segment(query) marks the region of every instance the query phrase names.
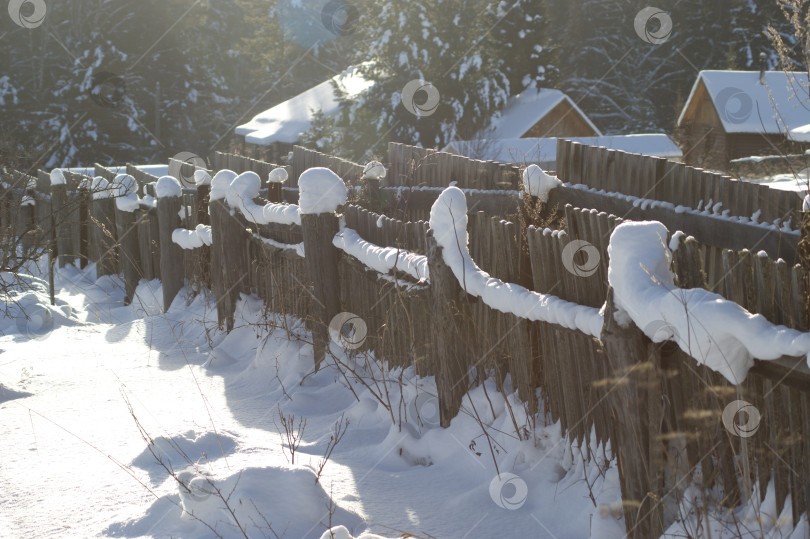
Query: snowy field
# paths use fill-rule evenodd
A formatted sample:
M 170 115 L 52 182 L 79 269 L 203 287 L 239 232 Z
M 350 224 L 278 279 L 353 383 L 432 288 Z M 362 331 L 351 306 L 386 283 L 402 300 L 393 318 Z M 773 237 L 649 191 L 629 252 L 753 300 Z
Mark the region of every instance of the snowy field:
M 49 307 L 45 282 L 32 276 L 33 290 L 16 298 L 32 319 L 4 317 L 0 342 L 0 436 L 0 529 L 3 537 L 302 537 L 321 537 L 332 525 L 336 537 L 369 533 L 396 537 L 407 532 L 419 537 L 621 537 L 623 524 L 614 504 L 620 500 L 616 469 L 582 465 L 582 458 L 561 441 L 558 426 L 537 427 L 535 438 L 519 442 L 503 397 L 490 385 L 472 390 L 460 415 L 448 430 L 437 427 L 433 378 L 418 380 L 405 370 L 402 388 L 380 400 L 356 378 L 344 378 L 332 364 L 313 374 L 313 356 L 307 333 L 289 320 L 290 330 L 269 327 L 256 298 L 247 298 L 239 305 L 237 327 L 229 336 L 217 331 L 214 299 L 200 294 L 187 306 L 187 293 L 181 294 L 167 314 L 162 313 L 159 282 L 141 282 L 134 305 L 124 307 L 122 283 L 114 276 L 95 281 L 72 267 L 57 273 L 57 306 Z M 279 414 L 279 404 L 284 415 L 307 419 L 301 444 L 291 460 Z M 335 424 L 342 415 L 349 425 L 316 483 L 317 471 Z M 472 413 L 473 404 L 489 432 L 501 476 L 497 476 L 487 440 Z M 517 421 L 525 425 L 523 407 L 510 396 Z M 354 360 L 369 386 L 373 369 L 362 370 L 362 357 Z M 335 347 L 341 361 L 352 362 Z

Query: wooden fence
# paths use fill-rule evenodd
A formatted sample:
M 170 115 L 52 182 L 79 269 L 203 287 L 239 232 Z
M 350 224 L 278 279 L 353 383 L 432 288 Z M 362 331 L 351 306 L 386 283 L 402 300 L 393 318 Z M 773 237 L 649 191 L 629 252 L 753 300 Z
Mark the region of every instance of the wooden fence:
M 382 275 L 351 255 L 339 253 L 330 266 L 323 263 L 322 253 L 334 248 L 328 233 L 315 248 L 300 249 L 315 236 L 306 228 L 323 225 L 306 218 L 299 224 L 256 224 L 221 200 L 209 203 L 207 190 L 186 189 L 174 206 L 142 207 L 129 217 L 109 208 L 115 201 L 78 188 L 83 178 L 68 176 L 67 199 L 44 183 L 44 175 L 39 183 L 50 192 L 35 194 L 40 213 L 27 219 L 39 219 L 62 210 L 50 202 L 85 198 L 87 207 L 58 227 L 60 264 L 86 259 L 96 263 L 100 273 L 124 273 L 129 300 L 139 278 L 163 278 L 166 309 L 183 282 L 212 287 L 217 299 L 218 318 L 223 328 L 232 329 L 235 305 L 241 293 L 256 293 L 272 311 L 305 320 L 317 345 L 334 313 L 317 308 L 321 278 L 335 283 L 337 308 L 359 315 L 369 327 L 362 348 L 392 366 L 413 366 L 420 375 L 436 375 L 442 426 L 463 408 L 462 396 L 484 376 L 494 375 L 499 390 L 515 389 L 532 414 L 540 410 L 534 391 L 541 387 L 545 420 L 559 421 L 564 434 L 589 460 L 609 442 L 618 463 L 628 536 L 649 537 L 660 533 L 677 515 L 672 513 L 689 485 L 696 485 L 718 505 L 731 508 L 749 499 L 758 483 L 760 500 L 772 480 L 778 513 L 786 504 L 795 524 L 807 512 L 810 496 L 810 373 L 801 361 L 789 357 L 775 362 L 757 362 L 743 384 L 734 386 L 670 343 L 655 345 L 637 328 L 618 328 L 607 322 L 600 339 L 550 323 L 527 320 L 495 309 L 465 292 L 443 265 L 440 252 L 425 221 L 402 221 L 352 205 L 344 207 L 345 225 L 370 243 L 427 256 L 431 280 L 418 282 L 402 272 Z M 607 280 L 609 237 L 616 225 L 635 216 L 601 211 L 617 198 L 564 185 L 554 190 L 546 205 L 526 195 L 520 219 L 504 220 L 501 212 L 472 210 L 469 214 L 470 254 L 480 267 L 495 277 L 587 307 L 606 307 L 609 322 L 613 297 Z M 683 237 L 673 255 L 673 268 L 680 288 L 708 288 L 775 323 L 808 332 L 808 273 L 802 267 L 749 249 L 724 249 L 720 239 L 712 235 L 713 244 Z M 562 180 L 601 189 L 627 190 L 635 196 L 697 206 L 711 183 L 717 202 L 740 191 L 727 191 L 724 178 L 705 179 L 699 171 L 679 172 L 668 163 L 583 148 L 560 141 L 558 161 Z M 399 186 L 445 186 L 451 178 L 464 188 L 518 187 L 515 167 L 470 161 L 455 168 L 433 163 L 420 172 L 408 163 L 431 163 L 429 155 L 441 155 L 390 145 L 389 174 Z M 764 417 L 756 436 L 739 438 L 723 428 L 721 416 L 726 405 L 737 398 L 753 403 Z M 0 210 L 0 223 L 5 231 L 23 210 L 8 202 L 21 200 L 32 179 L 20 176 L 6 188 Z M 175 227 L 190 229 L 210 224 L 214 244 L 185 251 L 168 239 Z M 586 274 L 568 271 L 563 251 L 575 239 L 594 247 L 580 263 L 594 266 Z M 211 169 L 257 170 L 264 180 L 271 165 L 217 153 Z M 330 166 L 321 154 L 295 149 L 291 168 L 294 176 L 308 166 Z M 696 187 L 680 192 L 656 190 L 667 172 Z M 357 179 L 360 165 L 333 161 L 337 173 Z M 152 194 L 154 178 L 132 170 L 144 194 Z M 778 194 L 768 217 L 795 210 Z M 434 198 L 429 190 L 410 201 L 424 213 Z M 753 223 L 730 223 L 745 237 Z M 112 171 L 96 166 L 95 175 L 114 179 Z M 737 205 L 740 216 L 752 208 Z
M 769 188 L 765 185 L 737 180 L 727 176 L 665 159 L 586 145 L 566 140 L 559 140 L 557 147 L 557 175 L 562 181 L 586 185 L 592 188 L 621 193 L 639 198 L 659 200 L 694 209 L 708 209 L 719 203 L 718 211 L 729 210 L 729 215 L 749 218 L 756 213 L 759 222 L 780 224 L 790 222 L 794 228 L 798 227 L 803 198 L 797 193 Z
M 320 152 L 299 146 L 294 146 L 289 181 L 291 187 L 297 187 L 298 178 L 304 170 L 314 167 L 323 167 L 331 169 L 349 185 L 356 185 L 362 174 L 363 170 L 363 166 L 341 158 L 324 154 Z
M 455 181 L 459 187 L 470 189 L 495 190 L 519 190 L 520 173 L 519 168 L 513 165 L 473 159 L 458 155 L 396 143 L 389 143 L 389 171 L 387 177 L 388 185 L 395 186 L 422 187 L 446 187 L 451 182 Z

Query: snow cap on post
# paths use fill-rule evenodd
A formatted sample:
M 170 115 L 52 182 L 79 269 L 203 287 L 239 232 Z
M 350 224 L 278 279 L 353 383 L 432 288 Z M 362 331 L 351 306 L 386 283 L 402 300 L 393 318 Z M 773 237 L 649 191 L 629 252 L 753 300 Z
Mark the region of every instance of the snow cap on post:
M 342 179 L 329 169 L 321 167 L 315 167 L 304 171 L 299 177 L 299 205 L 301 214 L 313 214 L 332 213 L 336 211 L 338 207 L 346 203 L 348 190 Z
M 234 172 L 228 169 L 224 169 L 217 172 L 211 181 L 211 189 L 209 197 L 209 201 L 221 200 L 226 197 L 230 184 L 238 175 Z
M 445 261 L 448 255 L 457 253 L 459 248 L 466 249 L 468 244 L 467 223 L 467 202 L 463 191 L 457 187 L 452 186 L 445 189 L 439 196 L 431 208 L 429 223 L 430 228 L 438 245 L 442 247 Z
M 91 186 L 92 198 L 96 200 L 107 198 L 111 197 L 112 193 L 110 189 L 109 183 L 104 177 L 98 176 L 93 179 Z
M 158 179 L 155 189 L 155 192 L 158 199 L 163 198 L 178 197 L 182 196 L 182 187 L 179 181 L 175 178 L 171 176 L 163 176 Z
M 194 174 L 194 181 L 197 186 L 206 185 L 211 185 L 211 176 L 207 171 L 203 170 L 196 170 Z
M 381 162 L 377 161 L 370 161 L 364 167 L 362 179 L 369 180 L 367 179 L 376 180 L 383 180 L 386 176 L 387 172 L 384 166 Z
M 538 165 L 532 164 L 523 172 L 523 189 L 526 193 L 539 199 L 544 203 L 548 202 L 549 191 L 563 184 L 560 180 L 548 174 L 541 168 Z
M 114 184 L 118 188 L 117 195 L 120 196 L 125 196 L 137 193 L 138 186 L 136 180 L 131 175 L 125 174 L 120 174 L 115 177 Z
M 120 211 L 129 212 L 133 212 L 139 208 L 139 198 L 137 194 L 138 186 L 137 182 L 132 176 L 124 174 L 120 174 L 115 177 L 114 186 L 117 186 L 116 206 Z
M 269 183 L 284 183 L 288 178 L 288 174 L 287 170 L 281 167 L 279 167 L 274 169 L 269 173 L 268 180 Z
M 63 171 L 60 169 L 53 169 L 50 173 L 50 181 L 52 186 L 57 185 L 62 185 L 66 184 L 66 180 Z
M 254 198 L 258 197 L 261 185 L 261 180 L 258 174 L 251 171 L 247 171 L 237 176 L 230 184 L 226 194 L 226 201 L 231 208 L 239 208 L 244 213 L 245 204 L 252 201 Z

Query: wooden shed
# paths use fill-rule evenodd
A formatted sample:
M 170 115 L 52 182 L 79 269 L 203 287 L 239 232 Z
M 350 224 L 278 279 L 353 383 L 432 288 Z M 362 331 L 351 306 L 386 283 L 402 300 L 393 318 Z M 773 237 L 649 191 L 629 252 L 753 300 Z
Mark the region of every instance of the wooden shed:
M 786 73 L 779 71 L 704 71 L 700 72 L 679 118 L 675 135 L 683 151 L 685 164 L 728 171 L 730 160 L 751 156 L 788 154 L 803 150 L 808 145 L 799 138 L 791 136 L 791 131 L 810 123 L 810 104 L 801 102 L 799 98 L 808 86 L 807 73 Z
M 478 138 L 487 138 L 496 140 L 526 138 L 589 137 L 602 135 L 600 131 L 578 106 L 564 93 L 556 89 L 540 88 L 528 88 L 519 94 L 510 98 L 500 115 L 496 116 L 486 130 L 480 133 Z

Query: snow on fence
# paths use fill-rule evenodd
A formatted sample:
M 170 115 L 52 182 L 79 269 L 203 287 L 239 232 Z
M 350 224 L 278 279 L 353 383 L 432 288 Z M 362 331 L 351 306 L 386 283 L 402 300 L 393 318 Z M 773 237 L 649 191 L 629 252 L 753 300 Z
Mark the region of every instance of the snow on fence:
M 752 362 L 752 357 L 804 353 L 806 333 L 774 328 L 773 323 L 808 332 L 808 273 L 799 266 L 769 257 L 752 243 L 749 250 L 724 249 L 720 236 L 656 236 L 644 252 L 661 251 L 641 268 L 631 265 L 621 272 L 640 282 L 652 272 L 675 299 L 628 302 L 628 286 L 609 274 L 613 257 L 642 262 L 644 253 L 610 245 L 615 229 L 637 215 L 599 212 L 622 198 L 566 182 L 544 193 L 547 203 L 527 194 L 486 193 L 469 189 L 501 185 L 481 176 L 456 179 L 466 192 L 428 188 L 380 188 L 383 193 L 407 198 L 422 213 L 449 201 L 466 205 L 432 223 L 399 221 L 349 204 L 342 208 L 342 223 L 333 210 L 303 215 L 297 206 L 270 200 L 269 164 L 217 154 L 213 171 L 221 171 L 224 161 L 239 165 L 237 170 L 157 200 L 164 218 L 157 216 L 155 178 L 132 174 L 141 189 L 132 222 L 118 221 L 122 211 L 104 192 L 117 196 L 125 181 L 111 170 L 97 166 L 94 194 L 87 178 L 67 173 L 44 193 L 28 177 L 4 174 L 0 222 L 4 229 L 31 206 L 13 206 L 29 195 L 48 214 L 59 214 L 58 201 L 84 200 L 75 219 L 56 229 L 61 262 L 90 260 L 102 271 L 114 252 L 126 279 L 163 277 L 166 309 L 183 281 L 214 289 L 220 325 L 230 330 L 239 294 L 256 293 L 272 311 L 301 318 L 313 332 L 317 360 L 323 360 L 329 345 L 327 326 L 340 311 L 354 313 L 364 321 L 369 332 L 358 348 L 393 366 L 414 366 L 419 375 L 436 375 L 441 424 L 446 425 L 462 407 L 461 396 L 485 373 L 494 374 L 498 389 L 516 391 L 532 413 L 542 410 L 547 421 L 558 421 L 569 440 L 587 458 L 608 447 L 618 458 L 628 535 L 638 537 L 655 536 L 669 521 L 662 504 L 688 499 L 687 487 L 725 492 L 718 503 L 732 507 L 756 493 L 797 523 L 809 505 L 810 444 L 796 433 L 810 432 L 810 374 L 802 358 Z M 671 305 L 660 311 L 660 320 L 644 309 L 698 295 L 679 291 L 675 286 L 715 292 L 710 302 L 720 306 L 702 333 L 689 326 L 705 318 L 700 307 L 679 320 Z M 753 404 L 763 417 L 754 436 L 742 436 L 722 420 L 729 404 L 741 400 Z M 389 168 L 407 176 L 403 185 L 442 182 L 406 171 L 403 145 L 393 145 Z M 748 335 L 726 332 L 721 323 L 735 307 L 725 299 L 761 317 L 744 322 Z M 595 189 L 615 184 L 620 170 L 635 170 L 632 157 L 615 157 L 622 165 L 606 180 L 588 180 Z M 326 163 L 321 156 L 295 148 L 292 167 Z M 755 224 L 703 215 L 729 227 L 745 236 Z M 664 219 L 686 214 L 686 230 L 700 215 L 665 207 Z M 595 157 L 583 173 L 587 178 L 604 173 Z M 504 214 L 474 210 L 508 208 L 516 223 L 501 219 Z M 709 357 L 729 359 L 734 369 L 714 361 L 713 370 L 704 364 Z M 641 181 L 642 172 L 631 172 L 628 190 Z M 131 230 L 137 233 L 138 249 L 126 241 Z M 239 174 L 259 168 L 259 191 L 254 176 Z M 564 176 L 572 160 L 558 159 Z M 498 204 L 486 206 L 477 201 L 500 197 Z M 466 222 L 467 241 L 454 225 Z M 542 409 L 536 398 L 536 388 L 542 388 Z M 589 149 L 585 154 L 603 156 L 604 152 Z M 782 241 L 798 241 L 784 231 Z M 160 265 L 170 255 L 176 263 Z
M 736 217 L 774 225 L 779 229 L 788 228 L 797 229 L 800 224 L 799 217 L 803 197 L 794 192 L 771 189 L 765 185 L 736 180 L 724 175 L 656 157 L 585 145 L 561 139 L 557 145 L 557 175 L 562 181 L 577 184 L 583 184 L 594 189 L 620 193 L 639 198 L 668 202 L 675 206 L 680 206 L 731 217 Z

